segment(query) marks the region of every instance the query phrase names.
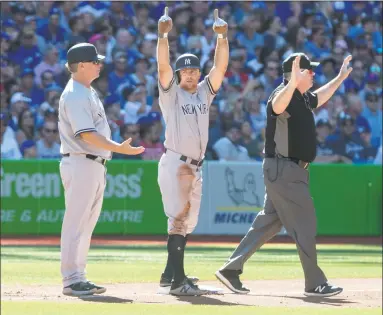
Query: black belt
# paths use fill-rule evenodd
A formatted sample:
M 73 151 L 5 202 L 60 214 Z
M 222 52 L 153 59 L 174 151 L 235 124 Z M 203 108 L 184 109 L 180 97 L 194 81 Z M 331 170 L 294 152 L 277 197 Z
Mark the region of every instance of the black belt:
M 101 157 L 89 154 L 85 154 L 85 157 L 92 160 L 99 162 L 103 165 L 105 165 L 107 161 L 108 160 L 101 158 Z M 66 154 L 61 155 L 64 157 L 68 157 L 71 155 L 68 153 Z M 97 160 L 98 159 L 100 160 Z
M 180 159 L 181 161 L 186 162 L 187 162 L 189 158 L 190 162 L 189 163 L 198 167 L 200 167 L 203 163 L 204 160 L 200 160 L 200 161 L 193 159 L 186 157 L 188 156 L 182 155 L 181 154 Z M 166 154 L 167 150 L 165 147 L 165 152 Z
M 307 169 L 309 165 L 309 163 L 301 160 L 297 158 L 287 157 L 284 156 L 280 154 L 275 154 L 277 155 L 266 155 L 266 158 L 276 158 L 285 159 L 291 161 L 295 163 L 299 166 L 305 169 Z

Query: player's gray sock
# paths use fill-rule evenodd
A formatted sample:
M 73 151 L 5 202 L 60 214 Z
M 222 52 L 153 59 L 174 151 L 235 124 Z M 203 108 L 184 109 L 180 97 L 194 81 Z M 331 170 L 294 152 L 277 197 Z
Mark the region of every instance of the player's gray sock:
M 180 283 L 184 280 L 185 276 L 184 267 L 184 255 L 185 237 L 181 235 L 170 235 L 168 239 L 168 243 L 167 245 L 169 258 L 174 272 L 174 283 Z

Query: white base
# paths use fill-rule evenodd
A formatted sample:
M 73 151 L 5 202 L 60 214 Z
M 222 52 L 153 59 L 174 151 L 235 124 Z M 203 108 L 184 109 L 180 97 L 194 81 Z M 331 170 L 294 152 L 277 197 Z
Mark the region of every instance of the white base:
M 205 285 L 198 285 L 199 288 L 203 290 L 207 290 L 210 292 L 207 294 L 212 295 L 224 295 L 223 289 L 211 286 Z M 158 294 L 165 295 L 169 295 L 170 287 L 170 286 L 166 287 L 159 287 L 157 293 Z

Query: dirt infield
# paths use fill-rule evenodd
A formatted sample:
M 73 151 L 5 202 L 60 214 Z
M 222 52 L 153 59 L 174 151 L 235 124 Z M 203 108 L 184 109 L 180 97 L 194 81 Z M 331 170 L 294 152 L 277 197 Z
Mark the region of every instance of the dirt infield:
M 246 286 L 251 289 L 251 293 L 247 295 L 238 295 L 232 293 L 221 285 L 218 281 L 212 282 L 201 282 L 201 284 L 224 288 L 224 295 L 211 295 L 199 297 L 176 297 L 162 294 L 158 294 L 158 284 L 150 283 L 139 283 L 107 285 L 107 293 L 100 295 L 80 298 L 64 296 L 61 292 L 61 286 L 28 286 L 6 285 L 1 287 L 1 300 L 6 301 L 54 301 L 62 303 L 70 302 L 87 303 L 91 302 L 102 303 L 132 303 L 143 304 L 148 303 L 171 304 L 218 305 L 272 306 L 291 307 L 297 307 L 301 306 L 335 308 L 341 306 L 345 308 L 361 308 L 382 307 L 382 296 L 381 279 L 337 279 L 332 282 L 343 287 L 344 291 L 339 295 L 328 298 L 319 298 L 305 297 L 302 293 L 302 280 L 281 280 L 245 281 Z
M 164 245 L 167 237 L 166 235 L 145 236 L 92 236 L 92 245 L 112 245 L 117 246 L 140 245 Z M 60 246 L 60 236 L 4 236 L 2 235 L 0 240 L 1 246 Z M 382 237 L 341 237 L 324 236 L 320 237 L 317 237 L 317 244 L 352 244 L 375 245 L 382 244 Z M 220 243 L 221 245 L 239 243 L 242 237 L 238 236 L 213 236 L 209 235 L 205 236 L 201 235 L 191 235 L 187 244 L 200 245 L 207 245 Z M 267 243 L 293 243 L 292 239 L 288 236 L 276 236 Z

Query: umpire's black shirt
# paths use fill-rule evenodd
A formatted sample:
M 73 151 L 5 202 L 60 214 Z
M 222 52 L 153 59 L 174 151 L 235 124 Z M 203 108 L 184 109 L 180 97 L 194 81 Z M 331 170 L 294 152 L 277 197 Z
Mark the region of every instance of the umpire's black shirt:
M 265 157 L 272 157 L 279 154 L 285 157 L 293 158 L 308 162 L 312 162 L 316 156 L 316 132 L 314 116 L 312 109 L 316 108 L 318 104 L 318 98 L 315 93 L 308 91 L 302 95 L 296 88 L 291 100 L 285 111 L 279 115 L 275 114 L 272 108 L 272 99 L 278 92 L 284 88 L 286 81 L 273 91 L 267 103 L 267 117 L 265 147 Z

